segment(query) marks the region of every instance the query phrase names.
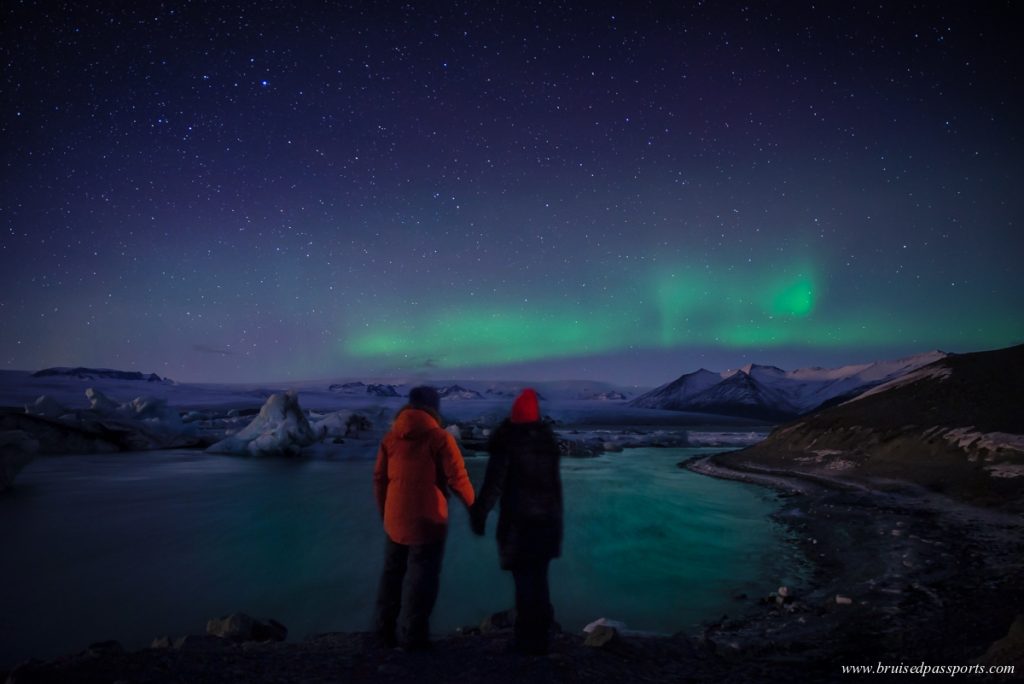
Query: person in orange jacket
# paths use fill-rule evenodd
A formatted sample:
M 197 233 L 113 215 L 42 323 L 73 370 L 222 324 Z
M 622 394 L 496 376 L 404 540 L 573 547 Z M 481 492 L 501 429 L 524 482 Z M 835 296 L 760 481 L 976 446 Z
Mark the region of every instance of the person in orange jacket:
M 381 575 L 376 608 L 376 629 L 379 639 L 387 646 L 401 644 L 408 649 L 429 648 L 429 617 L 436 600 L 448 523 L 447 486 L 468 506 L 473 504 L 475 496 L 460 450 L 453 436 L 441 427 L 439 394 L 430 386 L 418 386 L 410 391 L 408 404 L 399 411 L 391 428 L 379 447 L 374 473 L 374 493 L 387 536 L 384 567 Z M 404 604 L 402 625 L 397 623 Z

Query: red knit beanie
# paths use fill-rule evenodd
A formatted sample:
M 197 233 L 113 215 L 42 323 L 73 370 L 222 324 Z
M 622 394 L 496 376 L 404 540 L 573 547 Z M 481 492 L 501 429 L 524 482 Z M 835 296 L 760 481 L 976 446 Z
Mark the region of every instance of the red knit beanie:
M 520 395 L 514 401 L 510 418 L 512 423 L 522 423 L 535 422 L 540 420 L 540 414 L 538 401 L 536 392 L 529 388 L 522 391 Z

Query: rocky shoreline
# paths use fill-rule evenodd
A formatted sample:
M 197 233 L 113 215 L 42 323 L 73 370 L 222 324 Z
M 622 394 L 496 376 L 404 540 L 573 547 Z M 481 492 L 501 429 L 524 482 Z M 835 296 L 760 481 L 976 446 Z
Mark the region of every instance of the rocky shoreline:
M 814 570 L 807 587 L 799 588 L 795 600 L 782 603 L 775 615 L 755 616 L 747 621 L 727 620 L 707 631 L 708 637 L 748 657 L 758 652 L 788 654 L 807 663 L 830 664 L 835 673 L 841 664 L 903 663 L 1016 665 L 1019 673 L 1024 662 L 1024 642 L 994 644 L 1006 637 L 1016 617 L 1024 612 L 1024 557 L 1021 553 L 1024 523 L 1017 515 L 967 505 L 902 481 L 859 482 L 795 471 L 764 468 L 734 459 L 742 452 L 733 452 L 727 465 L 714 456 L 697 457 L 679 464 L 697 473 L 772 487 L 784 501 L 774 518 L 788 527 Z
M 707 624 L 702 633 L 658 637 L 616 633 L 609 628 L 598 635 L 561 633 L 555 636 L 550 656 L 519 656 L 509 650 L 511 635 L 507 627 L 486 619 L 483 625 L 438 638 L 432 651 L 408 653 L 380 647 L 366 633 L 323 634 L 301 642 L 247 641 L 204 636 L 159 642 L 156 647 L 128 653 L 112 642 L 98 644 L 79 654 L 47 662 L 28 662 L 9 673 L 8 682 L 272 682 L 289 681 L 446 682 L 709 681 L 724 682 L 843 681 L 840 665 L 907 664 L 965 665 L 973 663 L 1024 666 L 1024 630 L 1010 630 L 1015 617 L 1024 611 L 1024 559 L 1019 549 L 1024 523 L 1016 516 L 960 504 L 903 483 L 855 483 L 737 463 L 722 464 L 713 456 L 700 456 L 679 464 L 697 473 L 769 486 L 779 492 L 781 506 L 773 517 L 786 526 L 813 569 L 804 586 L 766 589 L 765 596 L 738 597 L 737 613 Z M 990 681 L 1008 681 L 1013 677 L 993 674 Z

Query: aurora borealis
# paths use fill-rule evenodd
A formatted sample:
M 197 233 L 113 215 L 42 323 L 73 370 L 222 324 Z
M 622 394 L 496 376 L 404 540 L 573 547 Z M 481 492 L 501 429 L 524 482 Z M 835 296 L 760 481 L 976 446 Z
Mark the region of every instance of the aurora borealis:
M 4 181 L 0 203 L 0 359 L 7 370 L 83 364 L 158 372 L 183 381 L 255 381 L 397 374 L 598 379 L 653 385 L 700 366 L 724 368 L 752 361 L 788 366 L 857 362 L 934 349 L 965 352 L 1024 341 L 1022 86 L 1019 6 L 1007 1 L 978 3 L 351 3 L 7 3 L 2 7 Z

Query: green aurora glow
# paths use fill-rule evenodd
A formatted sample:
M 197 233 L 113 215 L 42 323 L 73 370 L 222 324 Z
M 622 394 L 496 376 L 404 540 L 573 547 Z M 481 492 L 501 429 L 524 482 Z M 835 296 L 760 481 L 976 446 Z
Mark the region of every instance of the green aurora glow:
M 930 311 L 886 310 L 863 305 L 854 309 L 830 307 L 830 292 L 809 264 L 791 268 L 717 277 L 686 268 L 659 274 L 646 282 L 648 296 L 629 306 L 605 306 L 593 301 L 590 306 L 560 306 L 545 302 L 530 306 L 509 302 L 486 308 L 476 303 L 469 307 L 449 306 L 440 311 L 417 310 L 402 316 L 403 324 L 377 325 L 346 340 L 342 352 L 356 358 L 385 362 L 420 361 L 438 368 L 455 368 L 597 354 L 635 348 L 684 348 L 704 345 L 740 349 L 757 349 L 787 346 L 838 348 L 854 345 L 872 347 L 905 343 L 909 337 L 933 340 L 949 345 L 976 347 L 1016 343 L 1024 333 L 1022 322 L 1013 316 L 956 317 L 954 325 Z

